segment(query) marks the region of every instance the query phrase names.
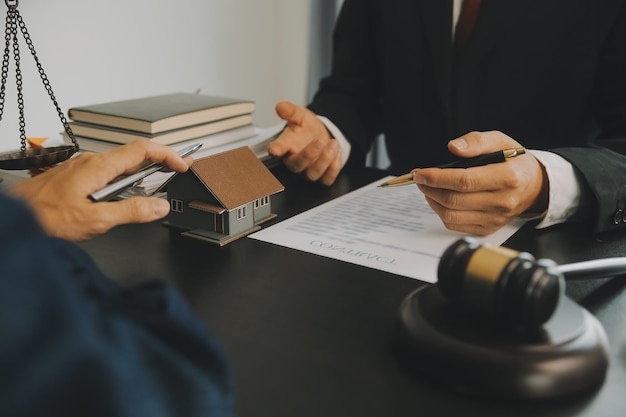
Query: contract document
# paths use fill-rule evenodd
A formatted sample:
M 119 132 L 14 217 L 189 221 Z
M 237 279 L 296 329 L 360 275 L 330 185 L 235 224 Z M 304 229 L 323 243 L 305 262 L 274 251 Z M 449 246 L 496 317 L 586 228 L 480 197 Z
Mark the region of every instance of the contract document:
M 250 235 L 251 238 L 416 279 L 432 283 L 436 282 L 439 258 L 447 247 L 467 234 L 447 230 L 437 215 L 427 203 L 424 196 L 416 186 L 378 187 L 387 178 L 383 178 L 361 188 Z M 483 244 L 500 245 L 524 224 L 519 220 L 508 225 L 491 235 L 483 237 L 473 236 Z

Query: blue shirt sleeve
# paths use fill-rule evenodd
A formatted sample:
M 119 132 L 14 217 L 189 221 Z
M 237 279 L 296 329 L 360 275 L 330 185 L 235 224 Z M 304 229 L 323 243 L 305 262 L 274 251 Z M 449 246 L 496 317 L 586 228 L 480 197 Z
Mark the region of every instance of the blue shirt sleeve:
M 233 384 L 229 364 L 223 349 L 174 289 L 162 282 L 152 281 L 130 288 L 121 287 L 103 275 L 92 260 L 77 246 L 45 235 L 25 205 L 0 193 L 0 415 L 5 416 L 151 416 L 234 416 Z

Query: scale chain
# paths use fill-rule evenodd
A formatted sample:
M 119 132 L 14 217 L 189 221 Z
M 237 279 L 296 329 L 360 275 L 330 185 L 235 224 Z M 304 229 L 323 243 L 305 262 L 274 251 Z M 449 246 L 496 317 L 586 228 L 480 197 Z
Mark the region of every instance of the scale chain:
M 5 46 L 2 63 L 0 93 L 0 122 L 2 119 L 6 94 L 6 83 L 8 76 L 11 43 L 13 43 L 13 52 L 16 69 L 16 76 L 17 96 L 19 115 L 19 124 L 21 148 L 22 152 L 26 150 L 26 141 L 24 107 L 24 103 L 22 87 L 22 75 L 20 65 L 20 53 L 17 33 L 19 28 L 34 60 L 40 77 L 47 92 L 54 105 L 65 131 L 71 140 L 76 152 L 79 150 L 79 146 L 68 122 L 64 114 L 57 101 L 48 78 L 39 60 L 35 50 L 34 45 L 23 20 L 17 8 L 19 1 L 4 0 L 8 8 L 6 19 L 5 38 Z

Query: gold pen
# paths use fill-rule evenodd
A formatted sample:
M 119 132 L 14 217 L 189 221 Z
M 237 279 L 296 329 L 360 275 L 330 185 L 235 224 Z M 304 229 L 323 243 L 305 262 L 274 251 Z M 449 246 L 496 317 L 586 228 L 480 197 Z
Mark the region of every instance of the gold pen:
M 437 166 L 437 168 L 467 168 L 487 165 L 496 163 L 505 162 L 507 158 L 511 158 L 525 153 L 526 151 L 524 147 L 520 147 L 518 148 L 514 148 L 506 149 L 487 154 L 481 155 L 471 158 L 465 158 L 450 163 Z M 414 183 L 414 170 L 409 173 L 396 177 L 378 186 L 380 187 L 388 187 L 408 185 Z

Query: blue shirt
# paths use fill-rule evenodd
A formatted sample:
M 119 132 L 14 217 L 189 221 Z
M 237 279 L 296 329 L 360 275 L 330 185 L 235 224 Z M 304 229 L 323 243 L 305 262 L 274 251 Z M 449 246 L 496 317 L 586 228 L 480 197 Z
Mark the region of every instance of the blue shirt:
M 122 288 L 102 274 L 91 259 L 77 245 L 45 235 L 26 205 L 0 193 L 0 416 L 105 416 L 109 417 L 210 416 L 234 416 L 232 377 L 226 356 L 219 344 L 173 288 L 162 282 L 152 281 L 130 288 Z

